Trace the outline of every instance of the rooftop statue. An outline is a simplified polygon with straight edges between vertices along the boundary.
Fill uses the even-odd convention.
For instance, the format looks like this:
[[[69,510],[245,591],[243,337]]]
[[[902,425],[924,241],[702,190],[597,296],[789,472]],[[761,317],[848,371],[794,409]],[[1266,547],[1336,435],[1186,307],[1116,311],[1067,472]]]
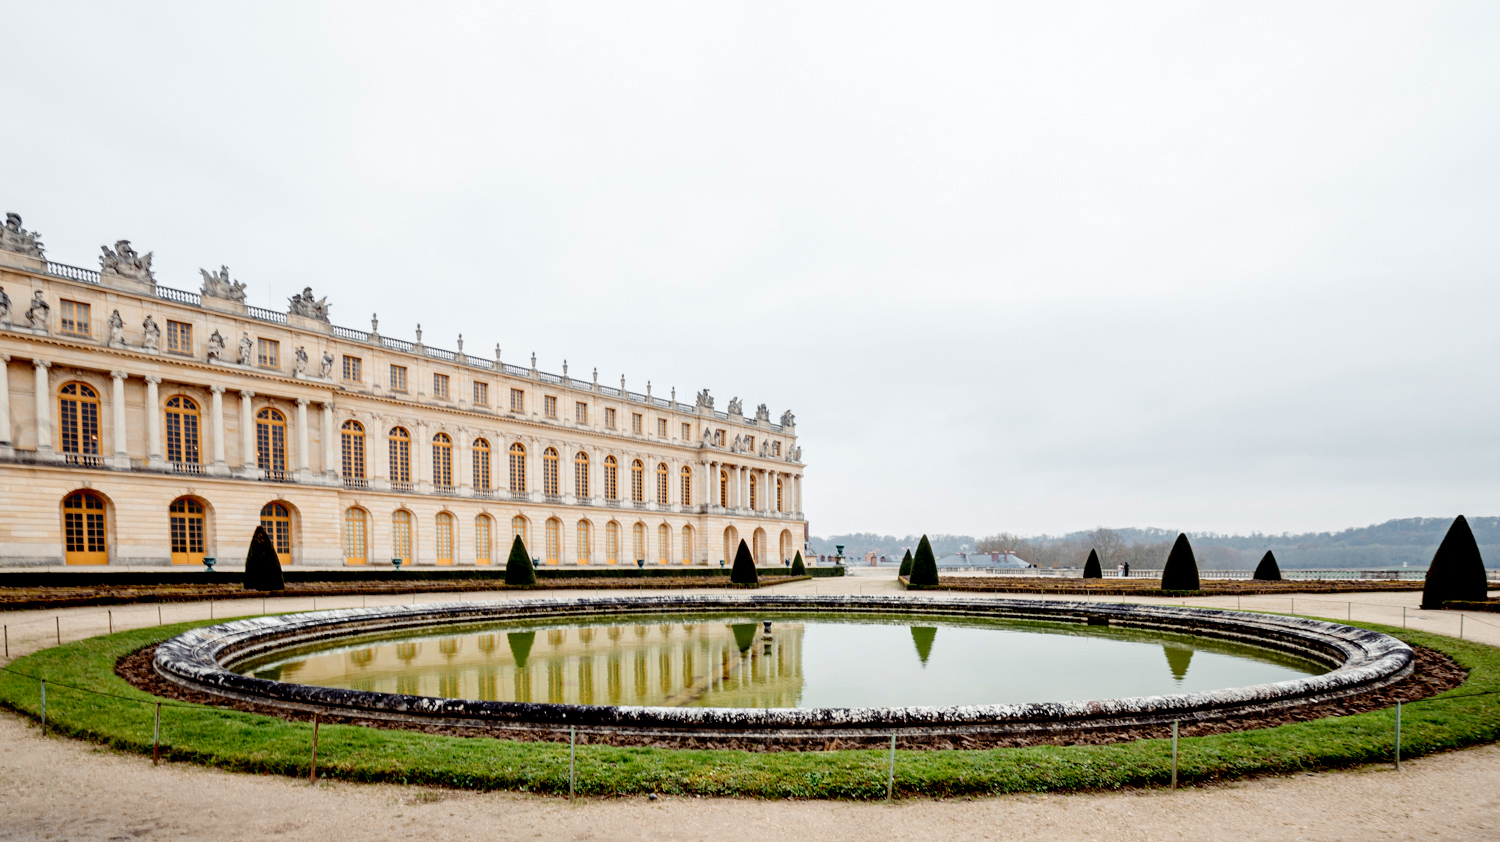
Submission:
[[[769,411],[766,404],[763,403],[758,406],[755,415],[756,422],[762,421],[769,422],[770,418]]]
[[[705,407],[712,410],[714,405],[714,399],[710,396],[708,388],[703,390],[697,394],[696,403],[696,407]]]
[[[742,405],[740,398],[736,397],[731,399],[726,410],[730,416],[743,416]]]
[[[791,427],[795,426],[795,417],[791,410],[786,410],[781,417],[780,424],[784,427]]]
[[[304,291],[291,297],[289,312],[294,315],[326,322],[330,321],[329,312],[330,306],[326,300],[326,296],[321,299],[314,299],[311,287],[305,287]]]
[[[230,280],[227,264],[219,272],[211,273],[204,269],[199,268],[203,278],[202,295],[217,298],[225,299],[241,303],[246,300],[245,285],[241,282]]]
[[[149,252],[143,255],[138,254],[126,239],[117,241],[113,249],[107,246],[102,246],[101,267],[103,272],[110,272],[130,279],[154,284],[155,280],[152,265],[153,253]]]
[[[41,235],[37,232],[24,230],[21,215],[7,211],[4,229],[0,229],[0,249],[39,258],[44,257]]]

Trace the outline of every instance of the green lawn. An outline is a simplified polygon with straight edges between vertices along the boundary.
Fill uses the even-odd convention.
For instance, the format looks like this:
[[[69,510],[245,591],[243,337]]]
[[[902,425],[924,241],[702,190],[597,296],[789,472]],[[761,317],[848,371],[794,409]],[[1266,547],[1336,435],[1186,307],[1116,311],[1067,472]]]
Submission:
[[[583,794],[667,793],[766,797],[884,799],[888,756],[884,750],[755,753],[735,751],[579,746],[577,756],[577,790]],[[454,787],[566,793],[569,784],[567,744],[457,738],[331,724],[320,729],[319,776],[348,780],[430,784]],[[150,754],[155,697],[135,689],[112,672],[118,657],[209,621],[117,633],[48,649],[17,660],[0,677],[0,704],[35,720],[39,717],[39,682],[15,673],[47,678],[47,716],[50,730],[135,753]],[[1170,781],[1170,741],[1152,740],[1120,745],[896,752],[896,794],[942,796],[1031,791],[1095,790],[1160,785]],[[1182,739],[1178,775],[1186,783],[1391,761],[1394,711],[1386,710],[1252,731]],[[258,715],[174,702],[163,710],[163,757],[248,772],[307,775],[312,726]],[[1471,672],[1467,684],[1432,699],[1404,706],[1402,727],[1403,758],[1500,740],[1500,649],[1419,632],[1357,623],[1449,654]],[[105,697],[64,688],[62,684],[113,694]]]

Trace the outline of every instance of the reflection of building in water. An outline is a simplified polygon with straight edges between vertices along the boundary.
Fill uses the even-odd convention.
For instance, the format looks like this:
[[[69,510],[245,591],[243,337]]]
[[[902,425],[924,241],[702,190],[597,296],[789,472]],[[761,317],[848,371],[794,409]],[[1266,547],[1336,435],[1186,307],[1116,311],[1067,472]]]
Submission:
[[[769,641],[764,639],[760,623],[698,622],[689,624],[578,627],[433,638],[318,654],[252,673],[258,676],[323,686],[449,698],[600,705],[751,707],[796,707],[802,694],[802,623],[773,623]]]

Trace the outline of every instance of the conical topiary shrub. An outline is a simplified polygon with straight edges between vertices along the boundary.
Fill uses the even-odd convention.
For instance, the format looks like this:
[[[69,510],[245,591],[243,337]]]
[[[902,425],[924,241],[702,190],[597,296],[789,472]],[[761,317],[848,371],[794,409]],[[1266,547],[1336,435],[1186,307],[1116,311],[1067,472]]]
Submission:
[[[279,558],[272,540],[263,526],[257,526],[253,534],[247,555],[244,572],[243,587],[250,590],[269,591],[276,591],[285,589],[283,572]]]
[[[1281,581],[1282,577],[1276,560],[1272,551],[1268,550],[1260,561],[1253,575],[1253,580],[1268,581]]]
[[[1180,533],[1171,550],[1164,566],[1161,586],[1161,590],[1190,591],[1200,589],[1200,580],[1196,560],[1186,535]]]
[[[741,540],[737,549],[731,573],[730,581],[734,584],[742,584],[751,585],[758,584],[758,574],[750,551],[745,541]]]
[[[506,585],[521,586],[534,586],[537,580],[536,572],[521,536],[517,535],[514,539],[506,565],[505,580]]]
[[[905,577],[910,576],[913,562],[911,551],[908,548],[905,553],[900,565],[898,576]]]
[[[917,586],[935,586],[939,584],[936,560],[926,535],[924,534],[919,542],[916,552],[913,556],[909,584]]]
[[[1084,566],[1083,579],[1103,579],[1101,564],[1096,549],[1091,549],[1088,557]]]
[[[1460,514],[1452,524],[1436,552],[1426,574],[1421,609],[1441,609],[1444,602],[1453,600],[1476,601],[1487,601],[1487,578],[1479,548],[1465,517]]]
[[[796,576],[802,576],[806,575],[806,568],[801,555],[800,551],[796,551],[791,568],[791,573]]]

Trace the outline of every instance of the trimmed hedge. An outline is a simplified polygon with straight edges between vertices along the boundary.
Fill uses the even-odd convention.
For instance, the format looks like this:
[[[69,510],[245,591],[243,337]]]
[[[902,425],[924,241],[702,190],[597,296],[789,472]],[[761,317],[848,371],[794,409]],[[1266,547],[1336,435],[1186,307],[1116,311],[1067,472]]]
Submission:
[[[279,557],[272,540],[263,526],[258,525],[255,529],[248,549],[247,558],[243,574],[243,585],[247,590],[268,591],[284,591],[285,583]]]
[[[1082,578],[1087,579],[1101,579],[1103,578],[1101,565],[1096,550],[1091,548],[1089,555],[1084,566]]]
[[[1260,561],[1255,570],[1252,579],[1262,581],[1282,581],[1282,576],[1273,552],[1268,550]]]
[[[935,558],[928,539],[925,533],[919,542],[916,552],[913,556],[911,570],[908,580],[909,585],[917,587],[931,587],[939,585],[939,581]]]
[[[1189,542],[1185,534],[1180,533],[1175,542],[1164,565],[1160,588],[1164,591],[1196,591],[1200,589],[1200,579],[1195,557]]]
[[[1487,601],[1488,582],[1479,548],[1465,517],[1460,514],[1454,521],[1437,550],[1426,574],[1421,607],[1425,609],[1442,608],[1444,603],[1450,601]]]

